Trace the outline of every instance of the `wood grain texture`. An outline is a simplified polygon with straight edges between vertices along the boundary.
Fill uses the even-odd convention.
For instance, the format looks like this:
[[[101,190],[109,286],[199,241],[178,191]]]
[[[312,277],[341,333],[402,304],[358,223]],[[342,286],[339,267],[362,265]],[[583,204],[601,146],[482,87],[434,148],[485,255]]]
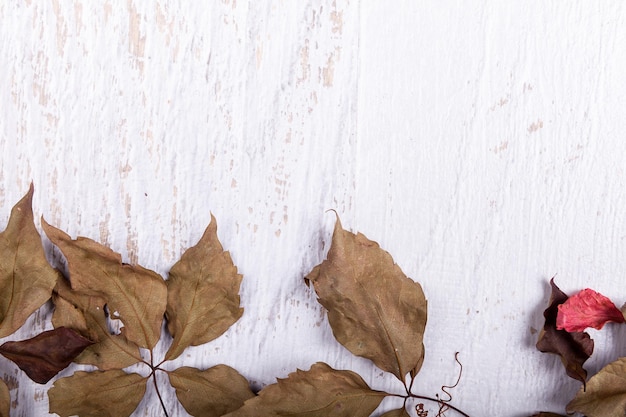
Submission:
[[[323,259],[328,248],[336,209],[346,228],[362,232],[392,254],[405,273],[422,283],[429,302],[429,320],[425,336],[426,358],[415,388],[431,395],[456,377],[454,352],[459,351],[465,374],[454,394],[454,403],[472,415],[528,415],[540,409],[559,410],[579,387],[566,379],[557,358],[542,355],[534,349],[552,274],[566,293],[590,286],[620,303],[626,299],[621,283],[626,272],[626,147],[622,137],[626,124],[621,110],[626,92],[626,61],[621,50],[626,40],[626,11],[620,2],[484,2],[456,3],[336,1],[261,2],[226,0],[220,2],[62,1],[29,1],[0,3],[0,223],[5,226],[11,207],[35,182],[34,213],[73,236],[86,235],[121,253],[126,262],[139,263],[164,275],[186,248],[196,243],[214,213],[220,239],[244,277],[241,292],[244,316],[227,334],[206,346],[188,349],[174,364],[206,368],[223,362],[237,369],[258,388],[318,361],[359,372],[374,389],[402,390],[397,381],[350,354],[334,341],[323,311],[301,278]],[[0,362],[0,375],[11,388],[12,416],[46,415],[48,386],[31,384],[12,363]],[[626,342],[621,328],[595,335],[598,353],[591,371],[620,353],[602,340]],[[20,340],[49,328],[50,307],[46,306],[9,340]],[[135,416],[160,416],[159,404],[150,387]],[[169,389],[163,394],[174,415],[186,415]]]

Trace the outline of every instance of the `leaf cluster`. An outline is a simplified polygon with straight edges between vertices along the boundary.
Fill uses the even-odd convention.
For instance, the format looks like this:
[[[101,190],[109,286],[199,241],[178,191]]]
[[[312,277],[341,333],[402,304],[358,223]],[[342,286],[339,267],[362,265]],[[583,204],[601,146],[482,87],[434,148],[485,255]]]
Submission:
[[[571,414],[578,411],[588,417],[623,417],[626,413],[626,358],[620,358],[608,364],[589,379],[583,365],[593,352],[594,343],[589,334],[583,331],[590,326],[600,330],[607,322],[625,323],[624,308],[621,312],[608,298],[590,289],[585,289],[571,297],[560,290],[552,278],[550,282],[552,292],[548,308],[544,312],[545,322],[537,343],[538,350],[558,355],[563,363],[567,375],[583,383],[574,398],[566,405],[566,413]],[[532,417],[549,417],[562,416],[561,414],[542,412]]]
[[[328,312],[329,323],[336,339],[353,354],[367,359],[402,382],[404,393],[391,393],[373,390],[359,375],[349,370],[337,370],[322,362],[314,363],[308,371],[299,370],[254,394],[244,376],[230,366],[218,365],[204,370],[185,366],[172,370],[163,364],[180,357],[187,347],[206,344],[222,335],[243,315],[239,295],[242,278],[228,253],[218,240],[216,222],[213,216],[200,241],[186,251],[169,272],[166,280],[155,272],[140,266],[123,263],[120,255],[89,238],[81,237],[73,239],[66,233],[40,219],[44,233],[66,259],[66,276],[47,262],[41,240],[33,221],[31,184],[29,192],[13,209],[7,228],[0,237],[0,337],[8,336],[17,330],[33,312],[50,299],[55,307],[51,319],[54,329],[24,341],[8,342],[0,347],[0,353],[17,364],[35,382],[46,383],[72,362],[93,366],[92,371],[79,371],[56,380],[48,392],[50,412],[63,416],[127,416],[135,411],[151,381],[167,417],[168,412],[161,397],[157,375],[166,375],[179,401],[190,415],[207,417],[278,416],[369,416],[387,396],[404,398],[403,407],[385,413],[384,417],[409,416],[408,399],[421,399],[437,403],[439,417],[448,409],[468,416],[444,400],[412,393],[413,383],[424,361],[424,334],[427,317],[427,303],[420,284],[407,277],[384,250],[363,235],[344,230],[337,218],[328,257],[305,277],[306,285],[312,285],[320,303]],[[10,392],[0,380],[0,417],[9,417]],[[161,341],[163,324],[172,338],[162,360],[156,359],[155,346]],[[145,366],[145,374],[127,370],[132,365]],[[419,417],[428,415],[421,403],[414,409]]]

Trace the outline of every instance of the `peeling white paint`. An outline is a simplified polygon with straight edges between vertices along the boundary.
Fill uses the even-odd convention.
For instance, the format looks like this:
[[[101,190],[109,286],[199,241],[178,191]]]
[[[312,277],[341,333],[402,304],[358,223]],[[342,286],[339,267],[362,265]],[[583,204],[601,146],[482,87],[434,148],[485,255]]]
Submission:
[[[456,378],[455,351],[465,367],[460,385],[453,391],[454,403],[475,416],[529,415],[539,410],[560,411],[579,386],[565,377],[558,360],[533,349],[548,294],[547,281],[553,274],[567,293],[589,286],[610,296],[619,304],[626,299],[621,283],[626,272],[626,154],[624,117],[626,17],[623,2],[400,2],[393,4],[358,1],[254,2],[238,0],[204,3],[109,1],[103,4],[80,1],[32,1],[0,3],[0,153],[0,224],[33,180],[35,187],[35,212],[69,233],[101,240],[125,258],[164,274],[185,249],[198,241],[213,212],[219,224],[218,234],[244,276],[242,299],[245,316],[223,337],[205,347],[191,348],[176,364],[206,367],[223,362],[235,367],[258,387],[318,361],[359,372],[374,388],[402,391],[395,381],[336,344],[314,295],[302,284],[302,277],[325,256],[336,209],[345,227],[361,231],[391,253],[406,273],[423,284],[429,303],[425,364],[415,387],[430,395]],[[0,374],[10,385],[15,415],[47,415],[47,396],[8,361],[1,361]],[[599,354],[590,364],[591,371],[619,352],[602,342],[626,339],[620,328],[596,335]],[[48,327],[49,306],[10,339],[26,338]],[[151,389],[135,415],[162,415]],[[184,415],[171,390],[164,393],[173,415]]]

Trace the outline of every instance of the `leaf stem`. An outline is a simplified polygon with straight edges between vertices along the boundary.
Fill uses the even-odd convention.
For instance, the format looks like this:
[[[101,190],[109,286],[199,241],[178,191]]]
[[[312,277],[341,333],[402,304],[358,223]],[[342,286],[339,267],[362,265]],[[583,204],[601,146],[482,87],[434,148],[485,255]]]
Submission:
[[[458,408],[452,405],[447,402],[437,398],[434,398],[422,395],[414,394],[405,395],[397,394],[392,394],[388,393],[387,392],[388,396],[392,396],[402,398],[406,401],[409,397],[412,398],[425,400],[437,403],[437,404],[442,405],[456,412],[465,417],[471,417],[470,415],[464,412]]]
[[[411,395],[412,388],[415,380],[416,375],[411,375],[411,380],[407,390],[407,394],[410,395]]]
[[[154,371],[152,374],[152,378],[155,389],[157,395],[164,413],[165,417],[169,417],[168,413],[161,395],[158,386],[156,378],[156,374]]]
[[[160,364],[154,367],[154,357],[153,352],[150,348],[150,363],[149,365],[151,369],[151,375],[155,389],[158,398],[164,413],[165,417],[169,417],[168,413],[161,395],[158,386],[156,374],[156,370],[161,368],[157,368]]]
[[[446,407],[455,411],[465,417],[470,417],[469,415],[457,408],[451,405],[447,402],[441,400],[437,398],[434,398],[421,395],[411,394],[410,396],[413,398],[426,400],[430,401],[435,402]]]

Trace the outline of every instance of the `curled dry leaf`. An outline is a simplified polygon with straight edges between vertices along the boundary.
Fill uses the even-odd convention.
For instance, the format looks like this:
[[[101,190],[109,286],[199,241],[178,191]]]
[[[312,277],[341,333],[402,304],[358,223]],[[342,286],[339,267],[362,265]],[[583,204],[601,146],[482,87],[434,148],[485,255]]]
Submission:
[[[554,277],[550,282],[552,291],[548,308],[544,311],[545,323],[543,328],[540,333],[536,346],[539,351],[549,353],[553,353],[559,355],[566,371],[567,375],[574,379],[578,380],[585,384],[587,373],[583,366],[584,362],[589,358],[593,351],[594,343],[589,334],[580,332],[568,332],[564,330],[557,330],[557,318],[558,306],[565,302],[569,298],[566,294],[562,292],[554,282]]]
[[[242,278],[238,273],[228,252],[224,251],[217,237],[217,226],[215,218],[211,215],[211,221],[197,245],[188,249],[170,271],[167,283],[168,294],[166,315],[168,323],[168,329],[173,338],[172,344],[165,357],[167,360],[176,359],[187,347],[204,344],[220,336],[241,317],[243,310],[240,306],[239,290]]]
[[[103,298],[114,317],[122,321],[124,325],[122,332],[127,339],[144,348],[153,349],[160,337],[161,327],[167,299],[167,288],[161,276],[154,272],[137,265],[122,264],[120,255],[90,239],[82,237],[72,240],[69,235],[42,220],[43,228],[49,238],[63,253],[67,261],[72,289],[84,294]]]
[[[62,417],[79,416],[104,417],[127,417],[134,411],[145,394],[147,378],[135,373],[128,374],[121,370],[87,372],[79,371],[71,376],[57,380],[48,392],[50,413],[55,413]]]
[[[571,332],[584,331],[586,328],[591,327],[599,330],[608,322],[624,323],[625,319],[622,313],[609,298],[591,289],[585,289],[570,298],[558,307],[557,329]]]
[[[626,408],[626,358],[621,358],[604,367],[587,382],[585,390],[582,386],[575,397],[567,406],[567,413],[579,412],[588,417],[624,417]]]
[[[243,407],[223,417],[254,417],[258,416],[275,417],[287,415],[297,417],[368,417],[378,406],[387,393],[371,390],[359,375],[350,371],[333,369],[325,363],[315,363],[308,372],[299,370],[290,374],[287,379],[278,379],[278,383],[267,386],[260,391],[259,395],[246,401]]]
[[[32,208],[33,186],[31,183],[29,191],[13,208],[7,227],[4,232],[0,233],[0,294],[11,294],[0,298],[0,338],[8,336],[21,327],[29,316],[49,299],[57,278],[58,272],[50,266],[46,259],[40,236],[34,225]]]
[[[0,353],[15,363],[34,381],[41,384],[45,384],[59,372],[68,366],[85,348],[93,343],[73,330],[61,327],[50,331],[46,331],[28,340],[7,342],[0,346]]]
[[[10,405],[11,400],[9,391],[8,387],[3,380],[0,380],[0,417],[9,417]]]
[[[187,412],[195,417],[218,417],[241,408],[246,400],[254,397],[254,393],[250,390],[248,381],[235,370],[225,365],[219,365],[203,371],[190,367],[181,367],[169,373],[170,384],[176,389],[177,397]]]
[[[55,327],[65,326],[75,330],[96,343],[88,347],[74,360],[78,363],[94,365],[103,370],[114,369],[121,369],[141,361],[139,347],[131,341],[127,340],[124,334],[112,334],[109,329],[105,312],[105,301],[102,297],[86,295],[71,289],[68,281],[64,278],[60,277],[53,293],[53,301],[55,308],[52,318],[52,322]]]
[[[336,339],[352,353],[372,360],[379,368],[392,373],[402,381],[409,372],[418,373],[424,355],[423,338],[427,317],[427,303],[420,284],[408,278],[394,262],[390,254],[360,233],[356,235],[344,230],[337,218],[330,249],[326,260],[311,271],[305,278],[306,283],[312,282],[320,303],[328,310],[329,321]]]

